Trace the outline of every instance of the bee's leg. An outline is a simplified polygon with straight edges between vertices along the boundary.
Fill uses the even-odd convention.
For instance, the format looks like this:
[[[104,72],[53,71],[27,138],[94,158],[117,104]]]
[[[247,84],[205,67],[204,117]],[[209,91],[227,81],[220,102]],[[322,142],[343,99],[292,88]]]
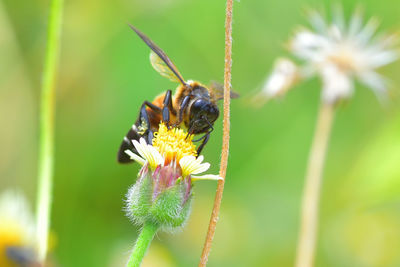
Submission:
[[[121,144],[117,155],[117,159],[119,163],[129,163],[133,161],[125,152],[125,150],[130,150],[135,153],[137,152],[135,148],[132,143],[132,139],[133,140],[139,141],[141,137],[145,138],[145,139],[148,144],[152,144],[153,134],[152,130],[150,128],[150,123],[148,114],[146,108],[146,106],[150,107],[153,110],[157,111],[157,109],[153,109],[153,107],[148,105],[149,102],[145,101],[142,105],[140,109],[139,115],[137,121],[132,126],[124,138]],[[158,110],[158,112],[161,112],[161,109],[155,106]],[[152,105],[154,104],[149,103]]]
[[[195,140],[191,142],[196,142],[200,141],[205,138],[206,138],[205,136],[210,134],[214,129],[212,124],[209,122],[205,116],[202,116],[202,119],[207,123],[209,127],[208,130],[205,135],[196,140]],[[193,133],[192,128],[189,128],[188,131],[188,135],[192,134]],[[186,139],[188,137],[187,135]]]
[[[183,113],[187,107],[189,103],[190,97],[189,95],[184,97],[179,108],[178,119],[178,120],[175,124],[175,126],[177,126],[181,124],[183,119]]]
[[[161,113],[162,109],[159,107],[148,101],[145,101],[144,104],[148,107],[154,111],[158,113]]]
[[[157,113],[161,113],[162,111],[163,110],[159,107],[148,101],[145,101],[144,104],[155,112]],[[148,138],[148,144],[152,144],[153,136],[154,138],[153,131],[151,129],[151,127],[149,127]]]
[[[147,124],[146,127],[147,129],[150,125],[150,123],[148,114],[146,108],[146,103],[143,103],[140,109],[139,119],[138,120],[143,124],[143,123]],[[141,125],[143,126],[145,125]]]
[[[197,152],[197,156],[199,156],[202,150],[208,141],[210,137],[211,132],[214,130],[213,125],[208,121],[206,117],[202,117],[207,123],[209,125],[209,129],[208,130],[206,134],[205,132],[205,135],[198,139],[193,141],[193,142],[197,142],[203,140],[199,147],[198,146]],[[189,131],[190,133],[190,128]]]
[[[199,147],[198,146],[197,153],[197,157],[199,156],[204,147],[207,143],[210,137],[210,132],[207,132],[202,138],[203,140]],[[200,138],[199,140],[201,140]]]
[[[153,107],[148,105],[149,103],[150,102],[145,101],[142,105],[140,110],[139,121],[142,124],[146,124],[141,126],[145,131],[146,132],[142,134],[144,138],[147,131],[147,140],[146,140],[148,144],[152,144],[153,134],[152,130],[151,129],[149,117],[146,108],[146,106],[149,106],[151,109],[156,110],[160,110],[159,108],[155,106],[157,109],[153,109]],[[153,104],[150,103],[152,106]]]
[[[167,90],[167,91],[164,98],[162,112],[162,118],[164,123],[166,123],[167,127],[169,127],[170,119],[170,111],[171,113],[173,109],[172,104],[172,92],[171,90]]]
[[[147,140],[148,144],[152,145],[153,137],[154,137],[153,132],[152,130],[149,130],[147,139],[149,140]]]

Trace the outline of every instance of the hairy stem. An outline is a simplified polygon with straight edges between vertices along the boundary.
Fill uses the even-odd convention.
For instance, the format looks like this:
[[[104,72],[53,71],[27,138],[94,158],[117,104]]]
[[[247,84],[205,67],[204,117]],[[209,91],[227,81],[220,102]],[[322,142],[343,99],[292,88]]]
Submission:
[[[326,153],[334,115],[334,105],[322,103],[320,108],[313,141],[309,157],[302,202],[301,211],[301,225],[297,250],[296,267],[312,267],[314,262],[314,258],[318,227],[318,211],[320,196],[320,190],[322,182],[322,177]]]
[[[60,45],[61,26],[62,18],[63,0],[51,0],[48,31],[44,67],[42,79],[41,95],[40,118],[39,156],[38,169],[38,176],[37,213],[37,229],[36,233],[38,237],[38,252],[40,261],[45,261],[47,250],[48,235],[49,231],[52,190],[53,169],[54,159],[54,122],[55,100],[55,83]]]
[[[224,97],[223,138],[220,167],[220,175],[223,179],[218,181],[217,189],[213,208],[210,220],[207,234],[200,261],[199,266],[206,266],[213,240],[218,219],[222,198],[228,162],[230,130],[230,96],[231,78],[232,56],[232,18],[233,0],[227,0],[225,27],[225,56],[224,79]]]
[[[130,258],[127,264],[127,267],[139,267],[150,244],[154,237],[154,236],[159,228],[158,226],[151,223],[145,223],[142,230],[138,237],[133,250]]]

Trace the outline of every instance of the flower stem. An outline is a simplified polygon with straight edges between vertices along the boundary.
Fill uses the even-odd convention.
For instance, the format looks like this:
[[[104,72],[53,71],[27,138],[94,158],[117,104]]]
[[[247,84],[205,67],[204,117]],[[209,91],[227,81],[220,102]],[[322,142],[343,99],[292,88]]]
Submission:
[[[141,231],[140,235],[138,237],[133,250],[130,258],[127,264],[127,267],[139,267],[148,248],[156,233],[159,228],[158,226],[152,223],[145,223],[142,230]]]
[[[227,0],[225,27],[225,56],[224,79],[224,99],[223,136],[223,140],[221,156],[220,170],[219,174],[223,179],[218,181],[217,189],[215,197],[214,204],[210,220],[207,234],[201,257],[199,266],[206,266],[212,243],[218,219],[222,198],[228,162],[230,130],[230,95],[231,79],[232,57],[232,20],[233,0]]]
[[[320,190],[322,182],[322,177],[326,153],[328,143],[334,116],[334,107],[332,104],[322,103],[320,107],[314,138],[310,153],[305,181],[301,211],[301,225],[297,250],[296,267],[312,267],[314,262],[314,257],[318,226],[318,209],[320,197]]]
[[[38,254],[40,261],[45,261],[47,250],[48,237],[50,221],[51,198],[52,194],[52,187],[54,156],[54,121],[55,99],[55,82],[58,58],[59,54],[62,16],[63,0],[52,0],[51,2],[48,29],[47,46],[45,57],[44,68],[42,79],[41,94],[40,119],[39,155],[38,168],[38,184],[37,205],[36,210],[37,214],[37,229],[36,233],[38,237]]]

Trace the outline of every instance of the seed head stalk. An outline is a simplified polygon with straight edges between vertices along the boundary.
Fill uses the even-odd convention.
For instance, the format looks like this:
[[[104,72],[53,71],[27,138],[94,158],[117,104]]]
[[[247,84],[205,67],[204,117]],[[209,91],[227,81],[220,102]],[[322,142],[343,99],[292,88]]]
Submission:
[[[328,143],[334,116],[334,108],[333,104],[326,103],[322,102],[319,111],[314,137],[309,157],[303,195],[301,210],[301,225],[297,250],[297,254],[295,266],[298,267],[313,267],[314,259],[318,227],[318,210],[320,198],[320,190],[322,182],[322,178],[324,165]]]
[[[218,219],[222,198],[228,162],[230,130],[230,95],[231,79],[232,57],[232,20],[233,0],[227,0],[225,27],[225,55],[224,78],[224,97],[223,138],[221,157],[220,170],[219,174],[223,179],[218,181],[217,189],[213,208],[210,220],[207,234],[201,257],[199,266],[206,266],[213,240]]]
[[[50,8],[48,31],[44,68],[42,79],[41,94],[40,117],[39,162],[38,160],[38,186],[36,214],[37,218],[37,228],[36,232],[38,239],[38,252],[39,260],[43,262],[46,258],[48,237],[50,222],[50,218],[52,191],[54,156],[54,124],[55,102],[55,84],[60,45],[60,41],[62,17],[63,0],[52,0]]]

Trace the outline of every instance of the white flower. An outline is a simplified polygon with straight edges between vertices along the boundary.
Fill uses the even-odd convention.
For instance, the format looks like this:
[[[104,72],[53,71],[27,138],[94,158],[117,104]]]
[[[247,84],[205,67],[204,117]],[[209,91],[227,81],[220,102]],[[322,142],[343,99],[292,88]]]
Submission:
[[[288,89],[293,86],[298,79],[299,78],[299,74],[297,66],[290,60],[285,58],[278,58],[275,62],[273,71],[269,76],[264,84],[261,94],[267,98],[271,98],[279,96],[285,94]]]
[[[144,138],[140,138],[139,142],[135,140],[132,140],[132,142],[139,155],[136,154],[129,150],[125,150],[126,155],[127,154],[134,160],[140,164],[143,165],[147,162],[153,171],[156,167],[164,162],[164,159],[158,151],[152,146],[146,143],[145,139]]]
[[[0,262],[7,262],[7,259],[1,258],[7,255],[7,249],[14,248],[23,248],[28,250],[33,253],[36,248],[36,240],[34,219],[32,215],[27,201],[22,194],[12,190],[3,192],[0,196]]]
[[[159,151],[151,145],[147,144],[144,138],[140,138],[139,142],[134,139],[132,142],[139,155],[129,150],[125,151],[131,158],[142,165],[148,163],[153,172],[158,166],[164,166],[166,161]],[[202,163],[204,158],[202,155],[197,158],[190,155],[182,157],[179,161],[179,165],[182,171],[182,177],[186,177],[190,175],[193,180],[217,180],[222,179],[220,176],[208,174],[199,176],[193,175],[202,173],[208,170],[211,164],[207,163]],[[167,161],[168,164],[172,163]]]
[[[204,172],[208,170],[211,164],[207,163],[200,163],[203,161],[204,157],[202,155],[197,158],[193,156],[186,156],[181,159],[179,163],[181,167],[182,171],[182,176],[185,177],[191,175],[192,180],[219,180],[223,178],[219,177],[221,176],[208,174],[199,176],[192,174],[199,174]]]
[[[376,71],[376,69],[397,60],[399,55],[397,51],[393,49],[396,39],[394,36],[374,36],[378,25],[377,21],[373,19],[369,20],[363,27],[363,20],[360,12],[355,12],[349,22],[350,23],[346,23],[341,10],[335,9],[332,22],[328,24],[319,13],[315,11],[311,11],[309,17],[312,30],[306,29],[302,29],[296,32],[290,43],[290,48],[293,54],[306,63],[301,72],[304,78],[316,74],[322,79],[323,85],[322,99],[326,102],[333,103],[341,99],[350,97],[354,91],[353,80],[356,79],[373,90],[379,96],[385,96],[386,87],[384,79]]]

